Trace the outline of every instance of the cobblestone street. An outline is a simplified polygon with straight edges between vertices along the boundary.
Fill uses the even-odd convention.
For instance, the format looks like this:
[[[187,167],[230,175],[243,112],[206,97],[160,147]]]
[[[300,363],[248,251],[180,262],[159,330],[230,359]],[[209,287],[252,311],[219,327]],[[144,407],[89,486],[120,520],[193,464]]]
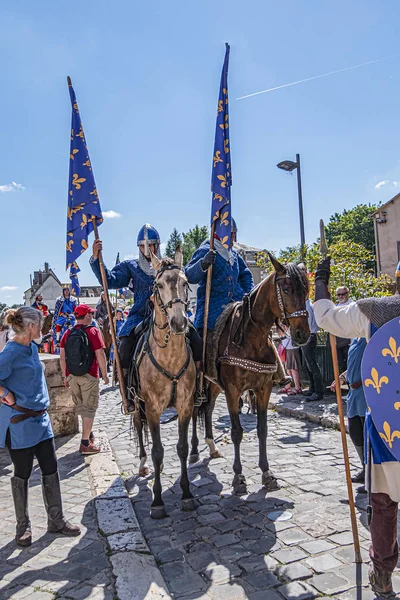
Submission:
[[[258,446],[255,415],[241,415],[245,433],[242,445],[242,461],[248,485],[248,495],[239,497],[231,494],[233,447],[230,441],[229,422],[224,397],[219,397],[214,415],[214,436],[225,458],[209,461],[207,447],[201,442],[200,462],[189,467],[192,490],[200,505],[195,512],[181,512],[180,466],[176,453],[177,421],[162,424],[162,435],[165,451],[162,485],[168,517],[160,522],[149,518],[152,478],[139,479],[136,442],[130,431],[130,419],[120,413],[118,390],[103,389],[94,430],[100,437],[103,453],[85,460],[77,452],[79,437],[57,439],[65,514],[75,523],[84,523],[81,538],[62,538],[46,533],[46,522],[40,487],[40,476],[37,467],[31,480],[30,502],[34,541],[29,549],[18,549],[14,541],[14,514],[10,486],[11,465],[6,452],[0,450],[0,545],[0,599],[42,599],[157,600],[173,597],[182,600],[238,600],[304,600],[315,597],[370,600],[375,597],[366,586],[369,534],[366,525],[366,494],[356,495],[360,539],[365,562],[362,567],[362,590],[356,588],[356,575],[339,431],[273,412],[269,413],[268,454],[271,468],[279,480],[282,489],[266,494],[261,487],[261,474],[258,468]],[[359,468],[355,454],[349,444],[353,469]],[[394,575],[395,590],[400,590],[400,576]]]

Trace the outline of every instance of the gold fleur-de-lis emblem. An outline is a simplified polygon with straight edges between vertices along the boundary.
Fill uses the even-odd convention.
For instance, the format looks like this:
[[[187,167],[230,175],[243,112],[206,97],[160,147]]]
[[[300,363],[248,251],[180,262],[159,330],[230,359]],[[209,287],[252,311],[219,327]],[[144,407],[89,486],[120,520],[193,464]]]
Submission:
[[[82,219],[81,223],[80,225],[82,230],[87,224],[87,218],[86,214],[82,214]]]
[[[214,194],[214,199],[220,201],[218,202],[222,202],[224,198],[219,194]]]
[[[223,100],[219,100],[218,103],[218,108],[217,115],[221,112],[223,111]]]
[[[227,226],[229,224],[227,218],[229,216],[229,212],[227,211],[220,216],[221,225],[225,225]]]
[[[400,410],[400,402],[396,402],[394,405],[395,410]]]
[[[81,183],[85,182],[87,180],[83,177],[79,178],[78,174],[74,173],[73,176],[72,185],[74,185],[78,191],[78,189],[81,189]]]
[[[72,142],[74,135],[74,129],[71,129],[71,135],[70,139]]]
[[[227,181],[225,176],[223,175],[218,175],[217,177],[221,182],[220,184],[222,188],[225,188],[227,184]]]
[[[89,168],[90,170],[91,168],[91,164],[89,159],[87,159],[87,161],[83,163],[82,162],[82,166],[85,166]]]
[[[97,198],[98,194],[96,187],[91,193],[90,191],[90,195],[95,195]]]
[[[75,112],[79,113],[77,102],[75,102],[73,106],[73,108],[77,111]]]
[[[378,372],[376,368],[372,368],[371,373],[371,379],[366,379],[364,383],[367,387],[372,385],[376,390],[379,395],[380,391],[383,384],[388,384],[389,380],[387,376],[383,376],[379,378],[379,376]]]
[[[225,88],[222,89],[224,95],[227,95],[228,93],[227,89]]]
[[[399,362],[400,350],[400,345],[398,348],[396,341],[393,337],[390,337],[388,343],[389,348],[384,348],[382,351],[382,355],[385,356],[391,356],[395,361],[397,363]]]
[[[225,139],[224,142],[224,150],[225,154],[229,153],[229,139]]]
[[[224,123],[222,123],[218,126],[223,130],[224,130],[228,129],[229,125],[228,121],[229,117],[228,115],[225,115]]]
[[[72,246],[74,243],[74,239],[73,241],[72,239],[68,241],[66,245],[66,249],[68,252],[72,252]]]
[[[80,130],[78,134],[76,134],[76,137],[80,137],[82,140],[83,142],[84,138],[84,134],[83,129],[81,124],[80,129]]]
[[[81,244],[82,248],[81,253],[88,248],[88,244],[86,239],[82,239],[81,242]]]
[[[227,249],[228,249],[227,240],[228,242],[228,236],[224,236],[221,240],[222,245]]]
[[[80,151],[77,149],[73,149],[71,154],[70,155],[70,159],[73,160],[74,160],[74,155],[78,153]]]
[[[222,164],[223,161],[220,156],[221,152],[219,150],[215,152],[215,156],[213,157],[214,167],[214,169],[219,162],[221,162]]]
[[[389,445],[389,448],[392,448],[393,443],[396,438],[400,438],[400,431],[396,430],[392,431],[390,425],[386,420],[383,425],[383,428],[384,432],[385,433],[379,432],[380,437]]]

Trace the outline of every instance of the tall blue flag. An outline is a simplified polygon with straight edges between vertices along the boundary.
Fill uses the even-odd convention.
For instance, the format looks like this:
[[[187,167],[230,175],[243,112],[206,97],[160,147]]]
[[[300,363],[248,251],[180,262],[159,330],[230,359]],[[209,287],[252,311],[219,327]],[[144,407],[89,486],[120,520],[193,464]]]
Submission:
[[[212,197],[211,224],[215,223],[215,232],[224,246],[229,249],[231,240],[231,188],[232,182],[229,140],[229,116],[228,93],[228,71],[230,47],[226,43],[226,50],[221,79],[218,103],[213,162],[212,177],[211,185]]]
[[[67,219],[66,264],[67,269],[88,247],[88,236],[93,230],[92,217],[96,217],[97,226],[101,224],[103,220],[96,186],[83,129],[74,90],[68,76],[68,83],[72,109],[72,114],[70,155],[69,185]]]
[[[76,296],[79,296],[80,292],[80,286],[79,281],[78,274],[80,271],[80,267],[79,269],[78,265],[76,261],[70,265],[70,272],[69,276],[71,280],[71,286],[73,291]]]

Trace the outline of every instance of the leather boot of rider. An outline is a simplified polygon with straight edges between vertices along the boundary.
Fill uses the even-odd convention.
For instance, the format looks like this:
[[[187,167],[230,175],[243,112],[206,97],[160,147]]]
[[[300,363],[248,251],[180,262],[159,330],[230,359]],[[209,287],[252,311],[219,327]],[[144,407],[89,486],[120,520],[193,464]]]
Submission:
[[[127,402],[127,409],[129,413],[133,413],[135,410],[134,394],[134,390],[129,391],[128,386],[129,382],[128,381],[129,369],[123,368],[122,370],[124,383],[126,392]]]
[[[202,377],[201,364],[200,362],[196,362],[196,385],[194,399],[194,406],[197,407],[201,406],[202,403],[206,401],[206,395],[205,391],[204,378]]]

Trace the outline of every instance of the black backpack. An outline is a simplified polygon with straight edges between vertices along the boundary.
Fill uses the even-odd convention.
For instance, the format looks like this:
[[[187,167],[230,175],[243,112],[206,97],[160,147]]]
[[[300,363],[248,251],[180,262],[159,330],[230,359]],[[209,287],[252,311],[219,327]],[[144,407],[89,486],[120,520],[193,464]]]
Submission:
[[[94,357],[94,352],[90,346],[88,336],[85,330],[86,327],[81,328],[74,327],[72,330],[65,343],[65,353],[67,369],[71,375],[80,376],[84,375],[88,373],[92,364]]]

